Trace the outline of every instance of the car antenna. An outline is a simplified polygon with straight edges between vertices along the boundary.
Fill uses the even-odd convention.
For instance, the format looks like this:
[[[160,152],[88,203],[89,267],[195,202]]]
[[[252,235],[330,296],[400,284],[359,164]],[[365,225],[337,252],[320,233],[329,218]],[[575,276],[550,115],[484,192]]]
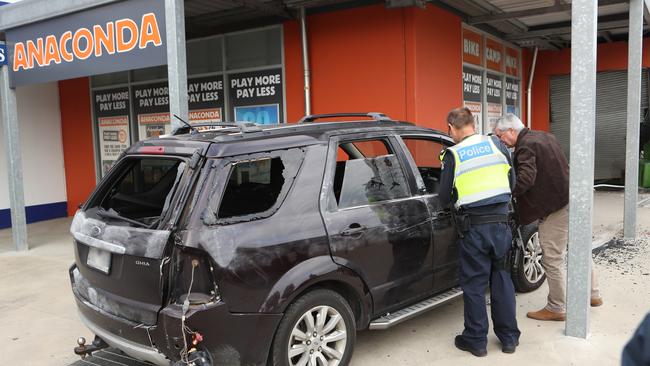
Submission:
[[[192,133],[196,133],[197,132],[196,128],[195,128],[190,124],[186,121],[179,117],[178,115],[174,114],[172,115],[179,120],[189,128]]]

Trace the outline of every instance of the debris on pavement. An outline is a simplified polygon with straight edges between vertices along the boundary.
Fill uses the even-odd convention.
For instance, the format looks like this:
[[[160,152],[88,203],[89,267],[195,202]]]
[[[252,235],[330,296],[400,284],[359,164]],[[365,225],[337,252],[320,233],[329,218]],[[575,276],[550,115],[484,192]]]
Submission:
[[[623,239],[622,232],[603,245],[593,250],[594,260],[597,264],[603,265],[609,270],[615,271],[625,275],[637,275],[650,276],[650,270],[646,262],[648,257],[646,254],[650,253],[650,231],[646,230],[641,230],[638,234],[636,239],[630,240]]]

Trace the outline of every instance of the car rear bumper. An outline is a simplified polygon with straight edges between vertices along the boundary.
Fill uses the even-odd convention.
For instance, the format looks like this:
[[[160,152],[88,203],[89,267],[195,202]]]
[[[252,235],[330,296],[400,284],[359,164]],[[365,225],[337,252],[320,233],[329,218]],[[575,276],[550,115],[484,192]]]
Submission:
[[[157,365],[166,366],[170,364],[170,360],[160,351],[155,347],[151,337],[152,331],[156,328],[155,326],[145,327],[129,320],[118,317],[103,310],[93,304],[82,296],[76,285],[74,273],[77,267],[73,265],[70,269],[70,277],[73,292],[77,306],[79,316],[82,322],[95,334],[101,338],[111,346],[121,350],[125,353],[137,359],[148,361]]]
[[[128,355],[137,359],[147,361],[160,366],[169,366],[171,362],[166,356],[154,348],[145,346],[128,340],[111,333],[107,330],[94,323],[84,316],[83,312],[79,312],[80,318],[86,327],[112,347],[119,349]]]
[[[238,314],[229,312],[225,303],[218,302],[192,307],[186,315],[185,326],[203,336],[203,342],[199,345],[211,354],[214,365],[232,364],[253,365],[265,365],[276,328],[283,314]],[[158,315],[158,324],[153,326],[144,326],[108,313],[90,303],[76,289],[72,272],[77,267],[73,265],[70,269],[72,287],[81,320],[94,333],[110,345],[137,359],[149,361],[155,364],[168,366],[171,362],[179,359],[183,343],[181,324],[182,311],[180,305],[170,305],[162,309]],[[191,342],[188,336],[187,343]]]

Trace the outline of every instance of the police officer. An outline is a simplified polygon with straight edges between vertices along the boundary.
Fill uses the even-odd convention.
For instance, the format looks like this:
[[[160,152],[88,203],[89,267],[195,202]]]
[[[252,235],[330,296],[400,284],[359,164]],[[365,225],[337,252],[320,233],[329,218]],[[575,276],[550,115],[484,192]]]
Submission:
[[[509,150],[496,138],[476,134],[474,118],[468,108],[457,108],[448,113],[449,133],[457,144],[441,153],[442,167],[439,197],[442,208],[452,204],[460,243],[460,284],[464,294],[464,331],[455,338],[455,347],[479,357],[486,356],[488,325],[485,297],[485,293],[489,282],[491,297],[491,312],[495,333],[501,342],[503,353],[514,353],[519,341],[520,332],[517,326],[515,310],[515,289],[505,262],[507,254],[512,244],[512,233],[507,222],[511,195],[511,187],[514,183],[514,173],[511,167]]]

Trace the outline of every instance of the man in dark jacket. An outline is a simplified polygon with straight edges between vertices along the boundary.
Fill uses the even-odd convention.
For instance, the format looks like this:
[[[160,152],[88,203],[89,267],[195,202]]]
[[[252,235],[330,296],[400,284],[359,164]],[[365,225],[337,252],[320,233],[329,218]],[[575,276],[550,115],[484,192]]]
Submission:
[[[543,256],[542,264],[547,276],[549,291],[547,306],[540,310],[527,313],[527,317],[539,320],[550,320],[561,321],[565,320],[566,256],[568,236],[569,169],[567,160],[559,144],[553,135],[542,131],[533,131],[526,128],[518,117],[512,114],[507,114],[499,119],[495,125],[494,132],[504,144],[514,149],[514,163],[516,175],[516,182],[513,194],[516,200],[520,225],[527,225],[539,219],[539,238]],[[603,302],[599,292],[596,277],[592,269],[591,306],[600,306]]]

